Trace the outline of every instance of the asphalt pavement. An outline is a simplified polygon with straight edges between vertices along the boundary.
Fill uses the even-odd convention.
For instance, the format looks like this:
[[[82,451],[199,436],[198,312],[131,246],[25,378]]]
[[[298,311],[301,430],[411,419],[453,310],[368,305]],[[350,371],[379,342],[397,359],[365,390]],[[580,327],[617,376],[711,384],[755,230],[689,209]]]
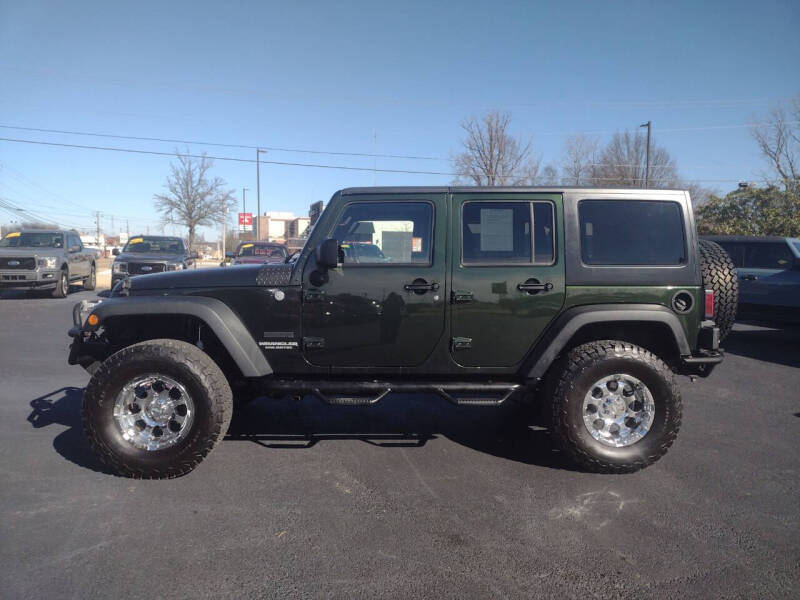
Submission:
[[[4,598],[268,598],[317,597],[344,598],[520,598],[543,597],[588,598],[797,598],[800,592],[800,329],[738,325],[726,343],[727,359],[707,380],[680,379],[685,409],[682,430],[667,456],[650,468],[632,475],[597,475],[573,471],[552,448],[548,433],[515,404],[499,408],[455,407],[433,397],[391,396],[374,407],[330,407],[313,398],[257,401],[236,414],[227,437],[192,474],[172,481],[137,481],[108,474],[90,452],[80,429],[79,405],[88,374],[66,364],[71,306],[92,293],[77,291],[64,300],[4,293],[0,301],[0,595]]]

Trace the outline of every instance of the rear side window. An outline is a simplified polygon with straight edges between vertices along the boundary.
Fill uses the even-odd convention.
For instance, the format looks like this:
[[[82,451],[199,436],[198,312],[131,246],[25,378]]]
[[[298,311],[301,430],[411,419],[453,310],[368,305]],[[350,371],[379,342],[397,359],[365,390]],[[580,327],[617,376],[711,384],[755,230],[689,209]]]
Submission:
[[[739,268],[744,266],[745,243],[744,244],[738,242],[716,241],[727,253],[730,257],[735,267]]]
[[[488,202],[472,201],[464,203],[462,211],[462,261],[464,265],[477,264],[551,264],[554,259],[554,233],[553,204],[548,202],[513,201],[505,202]]]
[[[582,260],[586,265],[652,265],[657,266],[680,265],[686,263],[686,247],[681,207],[678,203],[669,201],[593,200],[583,200],[578,204]]]
[[[788,269],[792,266],[794,257],[789,247],[784,243],[755,243],[747,244],[743,267],[748,268],[777,269]]]

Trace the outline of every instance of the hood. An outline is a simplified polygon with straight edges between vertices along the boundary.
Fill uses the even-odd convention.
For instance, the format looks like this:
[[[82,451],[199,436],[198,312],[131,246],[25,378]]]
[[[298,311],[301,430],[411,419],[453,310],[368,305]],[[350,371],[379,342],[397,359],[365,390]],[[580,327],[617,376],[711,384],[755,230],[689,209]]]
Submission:
[[[168,254],[162,253],[155,253],[150,252],[146,253],[122,253],[114,259],[123,262],[158,262],[162,261],[175,262],[182,262],[186,260],[186,255],[172,253]]]
[[[55,256],[63,254],[63,248],[31,247],[0,248],[0,256],[9,257],[29,257],[33,255],[38,256]]]
[[[293,265],[242,265],[235,268],[206,268],[175,271],[144,275],[138,275],[128,279],[129,289],[134,293],[139,290],[162,290],[167,291],[175,289],[237,287],[274,286],[287,285],[291,276]]]
[[[233,259],[235,264],[283,264],[285,260],[281,257],[269,258],[265,258],[242,256],[238,256]]]

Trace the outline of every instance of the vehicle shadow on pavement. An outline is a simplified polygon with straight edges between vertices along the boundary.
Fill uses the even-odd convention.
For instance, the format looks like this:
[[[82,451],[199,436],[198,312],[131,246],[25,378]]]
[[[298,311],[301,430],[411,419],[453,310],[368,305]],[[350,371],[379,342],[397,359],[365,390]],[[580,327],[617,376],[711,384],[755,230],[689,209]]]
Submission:
[[[113,472],[104,466],[91,450],[83,434],[80,413],[80,406],[84,389],[75,387],[64,387],[48,394],[37,398],[29,402],[32,409],[26,420],[36,429],[43,428],[53,424],[69,427],[53,439],[53,446],[57,453],[71,462],[94,471],[109,474]]]
[[[386,448],[422,447],[442,436],[470,448],[494,456],[528,464],[560,469],[574,469],[554,447],[541,419],[532,408],[510,401],[499,407],[478,407],[454,406],[435,396],[395,394],[389,396],[374,406],[330,406],[312,396],[306,396],[302,400],[261,398],[235,410],[225,441],[250,441],[268,449],[287,450],[309,449],[322,442],[335,443],[339,440],[359,440],[369,444]],[[30,401],[32,410],[26,420],[36,429],[58,424],[68,428],[54,437],[53,446],[57,453],[70,462],[97,472],[114,475],[93,453],[83,434],[80,415],[80,406],[84,388],[64,387]]]
[[[800,367],[800,326],[760,326],[756,329],[748,324],[737,324],[721,345],[725,352],[758,360],[765,361],[787,366]]]
[[[254,442],[269,449],[308,449],[320,443],[341,440],[358,440],[381,447],[422,447],[442,436],[462,445],[487,454],[523,463],[561,469],[573,468],[553,446],[549,433],[533,409],[510,401],[499,407],[454,406],[436,396],[422,395],[392,394],[377,404],[366,406],[331,406],[310,395],[300,400],[260,398],[234,411],[234,415],[225,440]]]

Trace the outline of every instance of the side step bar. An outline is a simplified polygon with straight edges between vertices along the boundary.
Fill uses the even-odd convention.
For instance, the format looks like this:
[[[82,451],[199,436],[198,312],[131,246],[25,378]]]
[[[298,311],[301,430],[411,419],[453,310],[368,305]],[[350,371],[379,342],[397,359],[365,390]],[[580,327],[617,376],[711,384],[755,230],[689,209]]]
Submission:
[[[502,404],[522,388],[522,384],[507,382],[433,382],[419,383],[378,381],[360,382],[278,380],[272,380],[265,384],[264,391],[268,393],[303,394],[313,394],[328,404],[352,406],[375,404],[391,393],[421,393],[436,394],[455,405],[482,406],[496,406]]]

